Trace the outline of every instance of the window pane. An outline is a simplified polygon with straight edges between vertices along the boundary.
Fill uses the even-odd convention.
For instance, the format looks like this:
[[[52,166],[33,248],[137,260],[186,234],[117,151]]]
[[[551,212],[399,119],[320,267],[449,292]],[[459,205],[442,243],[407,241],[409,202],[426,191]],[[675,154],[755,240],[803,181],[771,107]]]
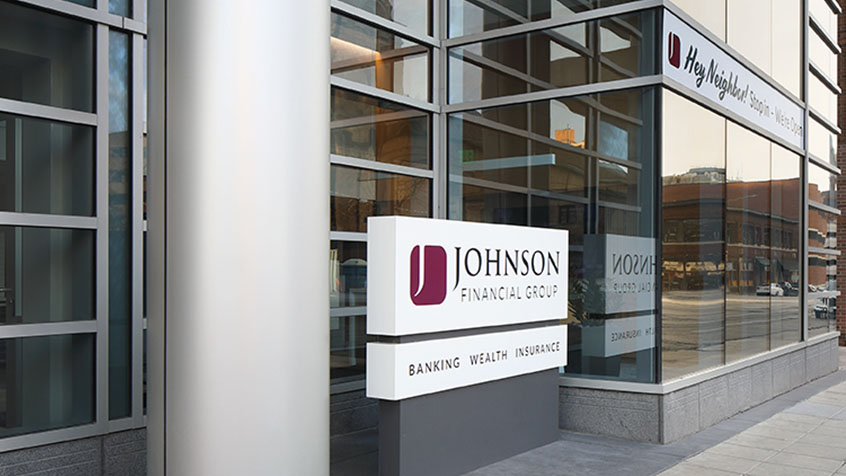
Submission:
[[[835,135],[814,119],[810,118],[808,122],[809,126],[808,133],[808,151],[823,161],[827,161],[832,165],[837,165],[836,158],[836,153],[837,139]]]
[[[132,0],[108,0],[109,4],[109,12],[114,14],[119,15],[126,17],[131,17],[132,5]]]
[[[812,108],[834,124],[837,124],[837,95],[830,90],[815,74],[809,74],[809,78],[808,82],[809,86],[808,98],[810,107]]]
[[[92,127],[73,125],[0,113],[0,211],[90,216],[94,214],[94,131]]]
[[[430,0],[393,0],[389,2],[378,0],[340,0],[342,1],[379,16],[393,21],[409,28],[421,34],[430,34],[431,31],[429,27],[430,19]]]
[[[431,216],[431,185],[428,179],[332,165],[330,173],[331,207],[331,222],[330,229],[334,231],[349,231],[366,232],[366,220],[368,216],[395,215],[426,217]]]
[[[587,206],[581,203],[575,203],[534,195],[531,198],[531,226],[547,228],[565,229],[569,231],[569,242],[570,246],[583,244],[585,231],[587,224],[585,217]]]
[[[6,2],[0,2],[0,70],[2,74],[0,81],[0,97],[41,104],[93,112],[93,70],[93,26],[83,22]]]
[[[770,297],[783,296],[784,290],[776,283],[771,282],[772,263],[770,259],[771,231],[770,212],[771,207],[770,158],[770,144],[768,140],[732,122],[727,122],[726,215],[726,281],[726,362],[736,361],[769,350],[769,329]]]
[[[357,315],[355,316],[336,316],[330,317],[330,377],[333,383],[364,378],[365,373],[366,343],[367,339],[365,315]]]
[[[429,100],[429,48],[413,41],[370,26],[347,17],[333,13],[331,29],[331,74],[341,78],[425,101]]]
[[[455,37],[497,29],[522,23],[552,18],[565,18],[577,13],[610,6],[626,3],[634,0],[492,0],[488,2],[480,2],[469,0],[449,0],[449,37]]]
[[[828,79],[837,84],[836,76],[837,68],[836,60],[837,56],[834,53],[814,30],[810,29],[808,34],[809,56],[810,61],[814,63]]]
[[[450,218],[460,218],[464,221],[521,225],[528,225],[527,208],[528,200],[525,194],[502,191],[474,186],[465,184],[460,194],[463,198],[461,213],[456,217],[451,214]],[[451,192],[453,186],[451,183]]]
[[[771,316],[771,349],[799,341],[801,337],[801,303],[799,294],[801,290],[799,242],[802,236],[800,225],[802,196],[800,179],[801,161],[799,156],[775,144],[771,144],[771,172],[772,176],[771,189],[771,200],[772,212],[770,220],[771,236],[771,282],[781,285],[784,296],[770,296]]]
[[[834,329],[835,325],[837,300],[840,294],[830,293],[813,293],[808,295],[808,323],[809,337],[820,335]]]
[[[801,87],[803,66],[802,61],[802,14],[803,2],[796,0],[772,0],[772,6],[771,10],[772,20],[771,36],[772,40],[772,77],[797,97],[802,97]]]
[[[77,334],[75,335],[22,338],[0,340],[0,389],[4,397],[0,400],[0,437],[5,437],[61,428],[94,422],[94,392],[95,385],[94,370],[94,334]]]
[[[820,248],[833,250],[837,249],[837,215],[823,211],[814,207],[809,207],[808,214],[808,246],[814,248]]]
[[[837,176],[818,166],[811,163],[809,167],[808,183],[809,181],[808,200],[837,208]]]
[[[836,291],[836,256],[819,253],[809,253],[808,258],[808,273],[809,293],[832,291]]]
[[[475,43],[451,49],[449,63],[449,102],[456,103],[531,92],[635,77],[655,73],[656,67],[651,46],[654,40],[655,14],[652,10],[615,18],[598,20],[532,33]]]
[[[723,337],[725,274],[725,250],[723,232],[725,216],[725,119],[665,89],[663,96],[662,170],[663,190],[662,218],[663,222],[662,293],[663,380],[670,380],[694,372],[723,364],[724,341]]]
[[[366,306],[367,259],[367,242],[330,241],[330,308]]]
[[[825,0],[809,0],[809,6],[810,14],[814,16],[820,26],[828,33],[831,38],[837,38],[837,16]]]
[[[109,46],[109,259],[109,415],[111,420],[131,416],[131,375],[132,249],[132,171],[130,113],[129,35],[111,30]]]
[[[756,66],[766,73],[771,73],[772,69],[771,59],[773,55],[772,46],[772,1],[727,0],[726,4],[727,12],[727,40],[728,44]],[[791,40],[795,43],[800,43],[801,39],[798,35]],[[761,18],[761,20],[750,24],[750,18]],[[782,34],[787,34],[785,30]],[[800,67],[797,62],[796,67]]]
[[[427,169],[429,168],[429,131],[430,123],[429,114],[387,101],[366,96],[333,87],[331,97],[330,149],[332,154],[374,161]]]
[[[89,230],[54,229],[0,226],[0,262],[3,266],[0,275],[0,324],[23,324],[94,319],[94,232]]]

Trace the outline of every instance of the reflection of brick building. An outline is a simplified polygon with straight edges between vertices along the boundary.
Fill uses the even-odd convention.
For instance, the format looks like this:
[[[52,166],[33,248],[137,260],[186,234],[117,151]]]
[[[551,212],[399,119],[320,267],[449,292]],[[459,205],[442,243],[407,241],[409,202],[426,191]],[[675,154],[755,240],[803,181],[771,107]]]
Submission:
[[[801,237],[799,226],[800,182],[798,178],[763,182],[722,183],[722,170],[698,170],[683,175],[664,178],[663,199],[663,285],[689,289],[717,288],[724,283],[729,291],[751,293],[757,285],[769,283],[790,283],[798,288],[800,266],[798,250]],[[771,197],[796,197],[775,202]],[[724,205],[726,214],[724,228],[723,215]]]

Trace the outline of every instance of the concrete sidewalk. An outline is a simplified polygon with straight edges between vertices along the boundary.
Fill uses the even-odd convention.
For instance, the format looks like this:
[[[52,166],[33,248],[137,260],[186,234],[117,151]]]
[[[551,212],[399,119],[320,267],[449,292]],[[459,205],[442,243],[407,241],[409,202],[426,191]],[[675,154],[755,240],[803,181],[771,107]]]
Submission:
[[[658,474],[669,476],[692,475],[752,475],[777,476],[846,474],[846,369],[846,348],[840,348],[840,370],[796,389],[691,436],[668,445],[655,445],[562,431],[559,441],[468,473],[474,476],[606,475],[647,476]]]

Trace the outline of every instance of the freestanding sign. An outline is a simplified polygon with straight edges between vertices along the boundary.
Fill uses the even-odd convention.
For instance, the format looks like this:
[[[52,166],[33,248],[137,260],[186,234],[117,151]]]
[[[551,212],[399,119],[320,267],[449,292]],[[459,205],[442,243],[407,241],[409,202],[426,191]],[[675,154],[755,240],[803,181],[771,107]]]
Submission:
[[[367,343],[366,396],[380,399],[380,474],[458,474],[552,441],[557,437],[558,405],[557,369],[567,361],[567,326],[559,324],[567,314],[568,231],[404,217],[372,217],[368,219],[367,326],[369,335],[378,336],[380,341]]]

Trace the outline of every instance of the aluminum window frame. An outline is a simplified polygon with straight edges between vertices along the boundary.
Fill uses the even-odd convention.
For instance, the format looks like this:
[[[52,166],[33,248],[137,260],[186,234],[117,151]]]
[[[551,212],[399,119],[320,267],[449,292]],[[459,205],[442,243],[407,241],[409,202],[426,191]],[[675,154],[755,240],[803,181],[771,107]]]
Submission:
[[[95,233],[94,266],[94,319],[89,320],[0,326],[0,339],[87,334],[94,335],[94,422],[81,425],[0,438],[0,452],[3,452],[107,434],[113,432],[146,427],[146,418],[143,412],[143,286],[144,274],[143,231],[143,87],[143,43],[146,37],[146,0],[133,0],[133,19],[108,13],[108,0],[99,0],[96,9],[61,0],[15,0],[19,4],[49,14],[61,15],[85,21],[94,27],[94,83],[95,111],[90,113],[64,108],[0,98],[0,112],[38,119],[90,127],[94,129],[93,165],[94,173],[94,216],[84,216],[7,212],[0,212],[0,226],[90,230]],[[131,186],[132,190],[131,208],[132,212],[131,354],[132,384],[130,417],[109,421],[108,349],[109,345],[108,205],[109,117],[109,30],[121,31],[130,35],[131,118],[131,137],[129,147],[132,164]]]

